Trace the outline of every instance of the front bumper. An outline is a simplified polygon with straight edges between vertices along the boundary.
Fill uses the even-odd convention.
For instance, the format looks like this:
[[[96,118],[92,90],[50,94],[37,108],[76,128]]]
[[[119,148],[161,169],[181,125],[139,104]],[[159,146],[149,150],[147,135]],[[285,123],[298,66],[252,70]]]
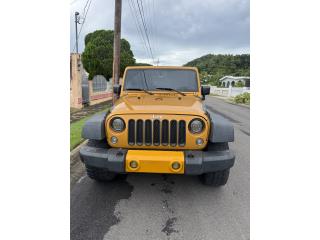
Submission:
[[[183,173],[187,175],[198,175],[209,172],[213,172],[221,170],[225,170],[230,168],[234,165],[235,157],[231,150],[219,151],[206,151],[188,150],[179,152],[183,152],[183,160],[184,166]],[[107,148],[104,146],[96,146],[84,145],[80,150],[80,156],[82,161],[87,165],[92,167],[108,169],[109,171],[119,173],[126,173],[126,160],[128,149],[114,148]],[[148,152],[151,150],[138,150],[142,153],[144,152]],[[158,151],[167,153],[171,151],[169,151]],[[176,173],[174,172],[165,172],[168,173]]]

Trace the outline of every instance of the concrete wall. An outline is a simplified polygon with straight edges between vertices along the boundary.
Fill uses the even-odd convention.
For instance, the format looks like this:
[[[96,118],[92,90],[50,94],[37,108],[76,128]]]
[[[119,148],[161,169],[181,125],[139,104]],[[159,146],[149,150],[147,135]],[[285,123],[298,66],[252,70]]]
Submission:
[[[80,55],[78,54],[71,54],[70,57],[70,107],[80,109],[82,108],[82,98],[81,79],[81,66]]]
[[[79,109],[83,108],[82,99],[82,77],[85,72],[81,62],[81,58],[80,54],[71,53],[70,58],[70,107]],[[89,105],[94,105],[102,102],[107,101],[112,99],[112,90],[111,83],[109,80],[108,85],[106,91],[98,92],[93,92],[93,86],[92,81],[88,80],[89,88]]]
[[[246,87],[231,87],[231,86],[228,88],[219,88],[215,86],[210,86],[210,93],[213,94],[214,94],[227,97],[233,97],[240,94],[247,92],[250,93],[250,89]]]
[[[89,91],[90,101],[89,105],[93,105],[113,99],[112,98],[111,85],[112,84],[108,82],[107,88],[106,91],[97,92],[93,92],[93,80],[89,81]]]

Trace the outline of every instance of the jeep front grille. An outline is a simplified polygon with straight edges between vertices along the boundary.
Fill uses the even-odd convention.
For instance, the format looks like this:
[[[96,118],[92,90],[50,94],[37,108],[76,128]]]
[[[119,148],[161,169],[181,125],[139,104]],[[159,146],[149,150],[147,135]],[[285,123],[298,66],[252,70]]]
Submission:
[[[183,120],[178,121],[174,120],[169,121],[165,119],[161,121],[159,120],[148,120],[150,119],[144,121],[140,119],[138,120],[130,119],[128,123],[128,145],[137,145],[139,146],[144,145],[148,146],[152,145],[157,146],[161,145],[165,146],[169,145],[173,147],[178,145],[183,147],[186,143],[186,122]]]

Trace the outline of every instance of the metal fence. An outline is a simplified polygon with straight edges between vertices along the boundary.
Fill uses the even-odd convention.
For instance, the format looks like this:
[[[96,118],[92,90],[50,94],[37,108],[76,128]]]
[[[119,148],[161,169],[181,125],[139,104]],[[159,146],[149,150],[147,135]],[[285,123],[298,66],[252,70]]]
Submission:
[[[95,77],[94,75],[92,82],[93,80],[93,92],[101,92],[106,91],[107,87],[107,81],[105,77],[101,75],[96,75]]]

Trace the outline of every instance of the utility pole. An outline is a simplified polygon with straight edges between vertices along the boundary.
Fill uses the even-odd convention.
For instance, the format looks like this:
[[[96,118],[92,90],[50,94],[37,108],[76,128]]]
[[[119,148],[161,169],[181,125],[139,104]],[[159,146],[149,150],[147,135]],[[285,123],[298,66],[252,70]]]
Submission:
[[[114,45],[113,64],[113,85],[118,84],[119,84],[120,74],[120,49],[121,29],[121,16],[122,0],[115,0],[115,9],[114,28]],[[113,104],[117,98],[117,97],[113,92]]]
[[[78,15],[79,17],[79,12],[75,12],[75,23],[76,37],[76,52],[78,55],[78,33],[77,26],[79,22],[79,18]]]

